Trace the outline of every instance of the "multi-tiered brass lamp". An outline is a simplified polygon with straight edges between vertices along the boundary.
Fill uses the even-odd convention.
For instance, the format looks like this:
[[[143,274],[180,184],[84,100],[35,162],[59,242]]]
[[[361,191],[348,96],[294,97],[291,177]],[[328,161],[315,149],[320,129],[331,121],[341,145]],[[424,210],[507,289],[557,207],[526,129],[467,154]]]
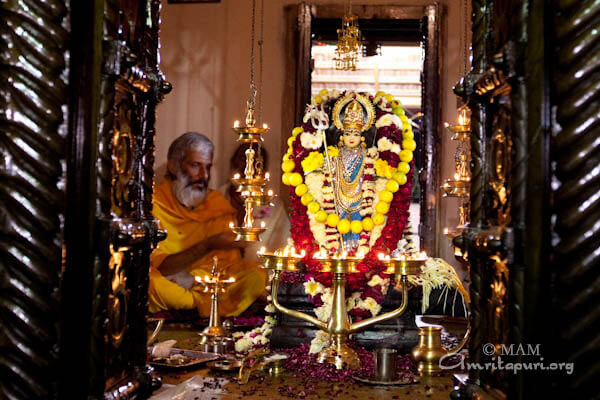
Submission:
[[[452,239],[461,233],[468,221],[469,207],[470,179],[470,168],[469,163],[470,155],[469,144],[471,131],[470,120],[471,111],[466,104],[458,108],[458,123],[455,125],[446,124],[446,128],[453,134],[451,139],[459,142],[455,155],[455,173],[453,179],[447,179],[441,187],[443,193],[443,197],[454,197],[459,199],[459,224],[455,229],[451,230],[445,227],[444,231],[445,235]],[[460,249],[455,248],[455,256],[459,257],[462,256]]]
[[[262,150],[263,134],[268,131],[267,123],[258,128],[255,107],[257,92],[257,88],[254,81],[254,42],[256,1],[252,0],[251,40],[250,53],[250,97],[247,103],[245,126],[240,126],[239,120],[234,122],[233,130],[238,136],[238,142],[242,144],[248,144],[245,154],[245,167],[243,175],[236,173],[231,180],[237,191],[244,201],[245,214],[241,226],[237,226],[232,222],[229,227],[237,235],[235,240],[253,242],[260,240],[260,234],[265,231],[265,224],[262,220],[260,226],[255,226],[254,215],[254,208],[269,205],[274,197],[273,190],[264,191],[269,179],[269,173],[264,171],[264,164]],[[260,50],[260,63],[262,71],[262,45],[263,41],[262,22],[264,10],[264,4],[261,8],[261,36],[258,43]],[[260,120],[261,103],[259,95],[258,118]],[[260,79],[262,86],[262,72]]]
[[[273,190],[264,191],[269,179],[269,173],[263,171],[263,161],[261,145],[263,141],[262,135],[268,131],[268,127],[265,123],[262,127],[256,127],[256,121],[254,115],[253,101],[249,100],[247,104],[247,110],[245,122],[245,126],[240,126],[238,121],[235,122],[233,129],[239,136],[238,141],[242,143],[248,143],[249,147],[245,152],[245,167],[243,175],[236,173],[231,180],[237,191],[244,200],[245,213],[242,225],[238,227],[231,223],[230,228],[237,235],[235,241],[247,241],[251,242],[260,240],[260,234],[265,231],[265,224],[263,220],[260,226],[255,226],[254,216],[253,215],[255,207],[265,206],[270,204],[274,197]]]
[[[453,179],[446,179],[442,187],[444,197],[449,197],[468,198],[470,185],[469,158],[469,150],[468,146],[471,131],[470,126],[470,110],[466,105],[462,105],[458,110],[459,114],[458,120],[458,124],[454,125],[446,124],[446,128],[450,130],[453,134],[452,139],[459,142],[455,156],[455,173]]]

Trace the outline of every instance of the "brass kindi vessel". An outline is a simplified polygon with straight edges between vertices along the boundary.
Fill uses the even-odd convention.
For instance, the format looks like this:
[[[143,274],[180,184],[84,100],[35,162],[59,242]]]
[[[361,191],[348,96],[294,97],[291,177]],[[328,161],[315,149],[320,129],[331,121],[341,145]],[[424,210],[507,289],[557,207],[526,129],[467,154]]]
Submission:
[[[467,341],[470,333],[470,328],[468,328],[462,341],[455,347],[449,350],[442,345],[441,334],[442,328],[438,326],[427,326],[420,328],[419,336],[419,343],[412,351],[413,358],[418,364],[418,370],[421,375],[429,376],[440,374],[442,370],[440,367],[440,359],[444,356],[458,352],[463,348]]]

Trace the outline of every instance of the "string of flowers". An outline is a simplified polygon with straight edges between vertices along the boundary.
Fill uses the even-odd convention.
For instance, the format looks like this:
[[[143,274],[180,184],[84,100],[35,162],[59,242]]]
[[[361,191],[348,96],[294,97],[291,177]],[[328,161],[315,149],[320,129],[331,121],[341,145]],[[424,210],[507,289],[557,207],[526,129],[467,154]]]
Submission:
[[[243,332],[234,332],[232,335],[235,341],[234,346],[236,353],[245,354],[258,348],[266,346],[269,342],[272,329],[276,322],[276,321],[273,315],[276,311],[273,305],[270,302],[265,308],[266,316],[263,325],[245,333]]]

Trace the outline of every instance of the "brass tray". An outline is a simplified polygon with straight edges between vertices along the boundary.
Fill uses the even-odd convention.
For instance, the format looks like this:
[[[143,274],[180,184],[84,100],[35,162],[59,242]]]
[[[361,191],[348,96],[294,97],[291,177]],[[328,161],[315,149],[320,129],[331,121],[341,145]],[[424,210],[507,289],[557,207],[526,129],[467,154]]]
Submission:
[[[362,378],[357,376],[353,376],[354,380],[360,383],[377,386],[394,386],[414,384],[420,383],[418,377],[414,377],[413,379],[403,379],[391,381],[377,381],[373,379],[366,378]]]
[[[172,348],[169,357],[150,357],[149,362],[150,365],[161,368],[176,369],[181,369],[193,367],[201,365],[201,364],[221,358],[221,356],[217,354],[198,351]],[[151,348],[148,349],[149,353],[151,354]]]

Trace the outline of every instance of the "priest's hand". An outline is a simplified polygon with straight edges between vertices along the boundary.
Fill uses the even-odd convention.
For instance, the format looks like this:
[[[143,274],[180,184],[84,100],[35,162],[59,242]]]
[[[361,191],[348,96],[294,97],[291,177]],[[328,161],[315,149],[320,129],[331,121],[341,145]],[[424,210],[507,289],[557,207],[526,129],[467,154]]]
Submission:
[[[163,275],[170,275],[187,269],[197,261],[213,250],[223,249],[244,248],[247,246],[248,242],[236,242],[234,232],[223,232],[223,233],[211,236],[205,239],[193,246],[179,253],[168,255],[158,267],[158,268]]]

